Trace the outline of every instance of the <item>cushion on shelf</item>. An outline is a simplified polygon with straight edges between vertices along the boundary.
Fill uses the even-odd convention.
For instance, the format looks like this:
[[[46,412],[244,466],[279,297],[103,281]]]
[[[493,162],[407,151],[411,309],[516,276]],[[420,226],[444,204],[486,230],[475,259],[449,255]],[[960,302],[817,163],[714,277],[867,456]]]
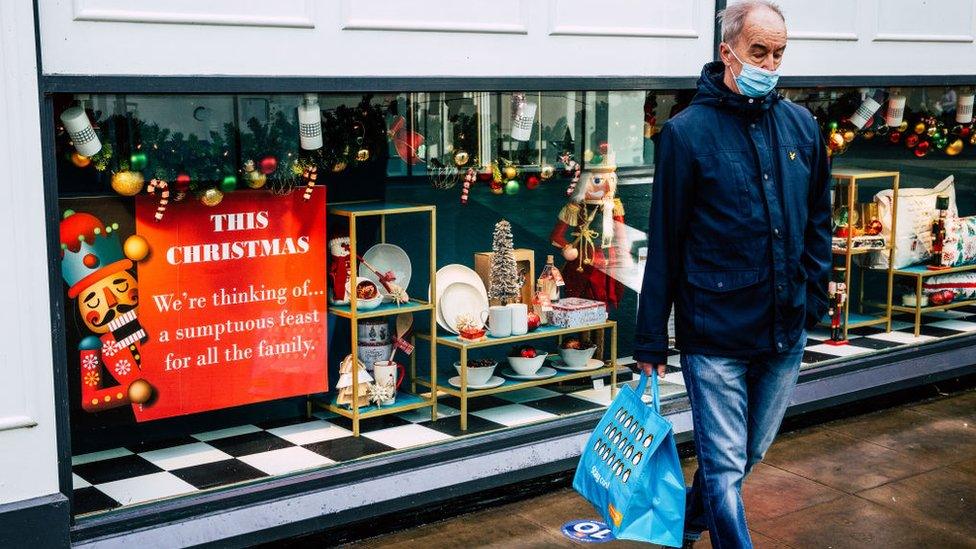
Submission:
[[[946,225],[946,239],[943,246],[942,257],[942,265],[954,267],[976,264],[976,216],[965,217],[948,219]]]
[[[947,290],[952,291],[955,295],[955,300],[965,299],[966,300],[976,298],[976,272],[966,272],[962,273],[953,273],[942,275],[937,275],[926,279],[923,283],[923,294],[930,295]]]
[[[932,257],[932,241],[931,228],[933,219],[937,217],[936,198],[943,193],[949,196],[949,218],[958,218],[954,182],[954,177],[950,175],[933,188],[901,188],[898,192],[895,244],[894,268],[902,268],[915,264],[923,263]],[[879,213],[883,226],[882,236],[891,243],[891,232],[893,189],[887,189],[876,194],[874,199],[878,204]],[[888,251],[866,253],[861,265],[870,268],[888,268]]]

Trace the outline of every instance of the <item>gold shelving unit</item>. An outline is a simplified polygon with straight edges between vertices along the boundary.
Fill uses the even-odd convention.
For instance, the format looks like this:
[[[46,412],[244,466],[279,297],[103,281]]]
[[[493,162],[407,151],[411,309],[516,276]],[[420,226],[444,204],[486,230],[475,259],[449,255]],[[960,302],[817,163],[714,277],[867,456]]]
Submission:
[[[329,214],[347,218],[349,226],[350,246],[350,272],[354,281],[359,271],[357,232],[357,220],[366,217],[380,217],[380,241],[386,243],[386,222],[388,216],[406,214],[427,213],[429,220],[429,264],[430,300],[411,299],[409,303],[402,304],[384,303],[374,310],[358,311],[355,284],[351,284],[350,301],[348,305],[329,305],[329,312],[351,321],[351,353],[353,357],[358,357],[358,324],[361,319],[427,311],[430,317],[429,334],[436,335],[436,276],[436,207],[432,205],[421,205],[372,201],[333,204],[329,209]],[[438,389],[436,381],[437,355],[437,341],[432,341],[430,347],[430,377],[435,382],[428,384],[430,393],[420,394],[399,390],[394,404],[379,406],[373,405],[361,407],[338,405],[334,397],[319,405],[332,412],[351,419],[354,436],[359,436],[361,420],[374,417],[430,407],[432,421],[437,419],[437,401]],[[360,402],[359,368],[353,366],[352,373],[353,403]],[[415,351],[410,358],[411,384],[418,378]],[[411,340],[424,334],[417,333]]]

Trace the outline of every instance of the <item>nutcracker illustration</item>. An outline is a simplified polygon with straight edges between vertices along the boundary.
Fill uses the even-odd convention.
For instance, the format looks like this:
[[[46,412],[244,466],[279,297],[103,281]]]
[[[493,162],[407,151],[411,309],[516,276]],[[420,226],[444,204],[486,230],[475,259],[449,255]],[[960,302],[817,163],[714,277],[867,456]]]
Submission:
[[[949,207],[949,195],[938,195],[936,202],[936,208],[938,211],[938,216],[933,220],[931,229],[932,237],[932,251],[933,257],[931,263],[927,268],[931,270],[941,270],[949,268],[943,264],[943,250],[947,236],[946,227],[947,218]]]
[[[602,163],[588,167],[569,201],[558,214],[558,220],[550,235],[551,244],[560,249],[566,262],[562,270],[562,276],[565,283],[564,296],[585,298],[607,302],[611,306],[616,306],[623,293],[623,285],[614,275],[630,258],[624,223],[624,209],[621,201],[616,197],[617,177],[613,152],[605,151]],[[565,235],[569,228],[572,240],[567,240]]]
[[[137,281],[129,271],[135,261],[143,260],[148,253],[148,245],[143,238],[135,235],[126,240],[124,248],[120,243],[117,224],[107,225],[91,214],[66,210],[60,225],[60,236],[62,255],[62,275],[68,287],[68,298],[76,300],[80,315],[86,327],[94,334],[83,338],[79,344],[82,408],[91,412],[128,405],[144,407],[153,396],[153,386],[142,377],[140,347],[149,340],[137,317],[138,295]],[[103,376],[106,371],[117,385],[107,385]]]

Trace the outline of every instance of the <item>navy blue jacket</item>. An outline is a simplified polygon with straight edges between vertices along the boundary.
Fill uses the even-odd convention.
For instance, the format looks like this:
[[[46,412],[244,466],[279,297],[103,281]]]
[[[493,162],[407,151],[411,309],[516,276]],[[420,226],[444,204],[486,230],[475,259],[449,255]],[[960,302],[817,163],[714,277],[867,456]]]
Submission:
[[[668,347],[667,320],[674,303],[677,347],[684,353],[737,357],[753,357],[785,351],[795,344],[804,328],[812,328],[827,310],[826,289],[831,263],[829,183],[829,165],[817,121],[808,110],[787,100],[774,91],[755,99],[734,93],[722,82],[724,64],[715,61],[704,66],[692,104],[665,123],[659,138],[651,204],[647,262],[640,296],[634,357],[639,362],[665,363]]]

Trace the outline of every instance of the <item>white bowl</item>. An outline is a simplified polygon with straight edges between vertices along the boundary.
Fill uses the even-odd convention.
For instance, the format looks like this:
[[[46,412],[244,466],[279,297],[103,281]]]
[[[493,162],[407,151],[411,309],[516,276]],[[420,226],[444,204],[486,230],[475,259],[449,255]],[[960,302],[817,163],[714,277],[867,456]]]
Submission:
[[[520,375],[525,376],[531,376],[536,374],[545,362],[548,353],[538,353],[536,357],[531,358],[519,357],[506,357],[513,370]]]
[[[583,368],[593,356],[595,354],[596,346],[592,346],[587,349],[560,349],[559,354],[566,366],[573,368]]]
[[[368,299],[357,299],[357,310],[364,311],[375,309],[381,305],[383,301],[382,293],[379,286],[368,279],[358,276],[356,284],[357,289],[360,284],[367,283],[371,284],[377,289],[377,294],[375,297]]]
[[[477,367],[467,366],[467,386],[478,386],[487,384],[494,372],[497,366],[497,362],[493,362],[492,366]],[[454,364],[459,376],[461,375],[461,366],[460,361],[456,361]]]

